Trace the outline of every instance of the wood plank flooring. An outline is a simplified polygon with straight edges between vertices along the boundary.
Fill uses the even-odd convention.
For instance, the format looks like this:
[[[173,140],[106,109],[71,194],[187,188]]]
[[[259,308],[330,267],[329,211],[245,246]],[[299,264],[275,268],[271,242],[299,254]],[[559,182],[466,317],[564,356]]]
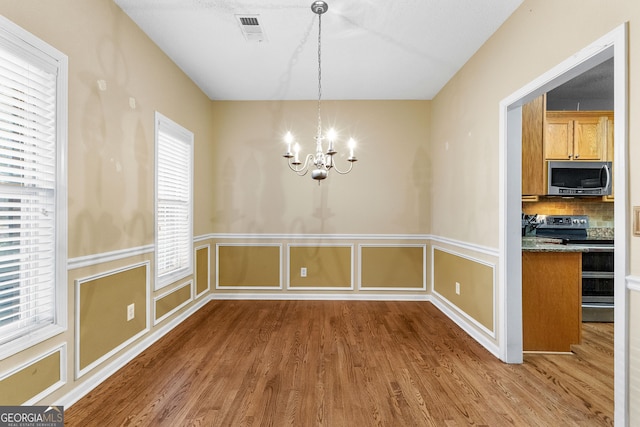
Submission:
[[[583,343],[570,355],[525,354],[524,365],[506,365],[495,358],[428,302],[311,301],[212,301],[71,407],[65,413],[66,426],[467,426],[600,426],[613,425],[613,324],[584,324]]]

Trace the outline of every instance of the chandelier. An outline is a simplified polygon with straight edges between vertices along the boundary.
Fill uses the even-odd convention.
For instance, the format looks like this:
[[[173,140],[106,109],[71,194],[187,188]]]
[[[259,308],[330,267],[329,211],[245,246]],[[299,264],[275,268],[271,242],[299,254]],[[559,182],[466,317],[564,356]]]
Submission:
[[[348,144],[350,154],[347,159],[349,166],[347,170],[341,171],[337,166],[333,157],[337,152],[334,147],[337,135],[334,129],[329,129],[324,137],[322,134],[321,115],[321,101],[322,95],[321,72],[321,17],[328,9],[327,3],[323,1],[314,1],[311,5],[311,10],[318,15],[318,93],[317,113],[318,115],[317,121],[316,150],[316,154],[309,154],[305,157],[304,164],[300,161],[300,146],[294,139],[293,135],[289,132],[285,135],[285,142],[287,145],[287,150],[283,157],[287,158],[289,168],[295,172],[300,176],[306,175],[309,169],[313,169],[311,173],[311,177],[319,182],[326,179],[331,169],[333,169],[340,174],[347,174],[352,170],[353,164],[357,159],[354,154],[355,144],[355,140],[350,138]],[[328,146],[325,152],[323,148],[323,139],[328,139]]]

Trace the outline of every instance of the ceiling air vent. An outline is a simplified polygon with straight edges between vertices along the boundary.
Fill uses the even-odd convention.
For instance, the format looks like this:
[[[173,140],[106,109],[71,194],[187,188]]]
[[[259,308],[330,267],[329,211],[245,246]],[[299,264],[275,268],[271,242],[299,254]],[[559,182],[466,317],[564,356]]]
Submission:
[[[246,40],[250,42],[266,42],[267,38],[265,33],[259,21],[259,15],[235,15],[238,21],[242,32]]]

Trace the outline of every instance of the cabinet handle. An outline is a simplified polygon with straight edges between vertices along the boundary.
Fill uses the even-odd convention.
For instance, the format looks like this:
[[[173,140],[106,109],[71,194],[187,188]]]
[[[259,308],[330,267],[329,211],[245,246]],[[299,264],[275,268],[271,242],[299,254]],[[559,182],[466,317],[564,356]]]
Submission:
[[[579,159],[579,154],[575,155],[576,160],[578,157]]]

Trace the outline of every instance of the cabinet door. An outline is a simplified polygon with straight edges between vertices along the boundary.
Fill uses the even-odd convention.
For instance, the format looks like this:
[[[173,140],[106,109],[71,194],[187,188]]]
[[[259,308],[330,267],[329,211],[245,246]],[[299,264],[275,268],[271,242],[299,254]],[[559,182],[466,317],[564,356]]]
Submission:
[[[545,129],[545,147],[544,151],[546,160],[572,160],[573,154],[573,145],[574,121],[570,119],[561,117],[547,117]]]
[[[543,125],[545,110],[545,94],[522,106],[522,194],[526,196],[537,196],[546,194],[545,180],[546,176],[545,164],[543,156],[543,135],[544,129]]]
[[[574,121],[574,133],[573,160],[602,160],[603,156],[603,150],[606,146],[606,128],[603,124],[600,117],[582,117]]]

